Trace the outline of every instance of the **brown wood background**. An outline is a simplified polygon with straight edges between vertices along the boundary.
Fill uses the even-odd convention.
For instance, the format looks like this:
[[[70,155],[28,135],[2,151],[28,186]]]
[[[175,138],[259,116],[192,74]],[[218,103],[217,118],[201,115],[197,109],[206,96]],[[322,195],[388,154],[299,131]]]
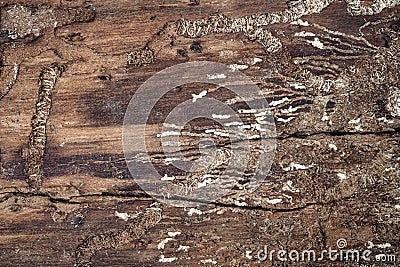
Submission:
[[[275,249],[314,249],[318,251],[336,246],[337,239],[346,238],[349,248],[362,250],[370,246],[374,254],[396,255],[398,261],[390,263],[371,262],[378,266],[398,266],[400,258],[399,127],[400,123],[399,54],[400,50],[398,1],[361,1],[361,7],[351,0],[264,1],[158,0],[70,1],[1,1],[0,39],[1,55],[0,122],[1,175],[0,184],[0,266],[155,266],[279,266],[280,262],[259,262],[253,256],[265,245]],[[267,100],[276,104],[271,107],[277,126],[277,149],[274,162],[265,182],[252,195],[239,188],[217,202],[194,209],[150,205],[156,201],[140,190],[125,165],[122,147],[122,122],[127,105],[139,86],[155,73],[175,64],[199,60],[241,65],[243,72],[259,85]],[[215,19],[267,14],[282,14],[278,22],[261,27],[272,39],[252,38],[251,32],[232,32],[228,29],[191,39],[175,29],[174,22],[206,18]],[[156,108],[161,112],[169,110],[185,99],[204,90],[204,86],[183,86]],[[288,263],[288,266],[345,266],[343,262],[318,262]],[[226,101],[233,96],[216,89],[210,96]],[[154,142],[149,151],[159,155],[158,145]],[[119,213],[128,213],[131,217],[124,221]],[[274,41],[281,45],[276,50],[270,47]],[[161,124],[154,122],[153,127],[158,130]],[[170,237],[164,247],[159,245]]]

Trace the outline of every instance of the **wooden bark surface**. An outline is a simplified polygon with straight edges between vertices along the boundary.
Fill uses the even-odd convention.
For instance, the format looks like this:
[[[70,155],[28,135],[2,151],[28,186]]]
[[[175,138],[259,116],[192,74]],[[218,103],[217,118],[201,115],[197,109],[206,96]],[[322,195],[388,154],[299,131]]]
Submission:
[[[361,7],[353,1],[316,0],[300,1],[211,1],[207,0],[107,1],[20,1],[0,2],[1,85],[0,90],[0,174],[0,266],[7,266],[196,266],[280,266],[281,262],[260,262],[253,256],[266,245],[274,249],[335,249],[338,238],[346,238],[349,248],[362,250],[370,246],[374,254],[396,255],[397,261],[388,263],[372,262],[377,266],[397,266],[400,259],[399,129],[400,125],[400,53],[398,1],[361,1]],[[260,87],[271,108],[276,124],[276,152],[271,169],[263,183],[253,194],[236,186],[229,195],[213,203],[193,209],[154,204],[155,200],[142,191],[130,174],[125,162],[122,145],[122,124],[129,101],[141,84],[157,72],[180,63],[204,60],[213,61],[239,68]],[[215,86],[194,84],[183,86],[166,95],[156,108],[162,117],[153,116],[149,121],[149,127],[156,132],[161,130],[162,120],[179,103],[205,90],[213,97],[223,102],[240,104],[232,93]],[[289,266],[358,266],[362,264],[326,261],[285,263]],[[218,22],[229,26],[208,31],[187,21],[202,19],[211,23]],[[196,136],[186,135],[186,157],[196,157]],[[158,159],[163,157],[158,141],[153,134],[147,151]],[[235,30],[231,20],[241,17],[251,30]],[[263,27],[250,24],[266,14],[281,14],[275,21],[267,16]],[[210,125],[199,122],[192,129],[204,132]],[[193,28],[193,35],[182,29],[183,25]]]

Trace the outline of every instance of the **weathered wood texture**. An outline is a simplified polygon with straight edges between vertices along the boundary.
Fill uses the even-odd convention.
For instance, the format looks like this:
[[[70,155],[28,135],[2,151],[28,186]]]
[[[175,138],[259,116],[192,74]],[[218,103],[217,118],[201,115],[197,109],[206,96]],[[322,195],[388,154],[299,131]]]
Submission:
[[[399,171],[400,83],[399,1],[360,1],[311,0],[303,1],[211,1],[207,0],[109,1],[21,1],[1,1],[0,39],[1,53],[0,124],[1,173],[0,186],[0,266],[166,266],[266,266],[283,264],[279,261],[260,262],[254,256],[267,244],[271,249],[322,250],[336,247],[337,238],[346,238],[349,248],[362,250],[370,247],[374,254],[396,255],[397,261],[386,264],[397,267],[400,261],[399,221],[400,217]],[[122,148],[122,123],[128,103],[140,85],[155,73],[175,64],[200,60],[215,61],[238,68],[258,85],[269,102],[276,122],[277,150],[271,170],[258,190],[251,194],[238,185],[229,195],[214,203],[192,209],[152,205],[155,201],[138,187],[127,169]],[[239,109],[242,101],[223,88],[202,84],[182,86],[166,96],[155,109],[163,116],[149,119],[151,129],[161,131],[161,119],[178,104],[205,90],[207,95]],[[361,264],[325,260],[315,262],[289,262],[288,266],[356,266]],[[188,134],[183,140],[188,144],[185,154],[189,159],[197,157],[196,136]],[[155,135],[148,148],[155,159],[163,157]],[[200,122],[188,130],[203,132],[211,126]],[[384,263],[370,262],[380,267]],[[250,120],[251,114],[242,116]]]

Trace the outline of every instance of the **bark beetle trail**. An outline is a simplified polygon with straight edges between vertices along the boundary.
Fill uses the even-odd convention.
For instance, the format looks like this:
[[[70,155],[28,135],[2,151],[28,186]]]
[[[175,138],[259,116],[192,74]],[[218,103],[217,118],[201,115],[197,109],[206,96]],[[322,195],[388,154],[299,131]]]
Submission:
[[[157,202],[156,204],[146,209],[144,213],[137,218],[133,219],[134,221],[121,230],[90,236],[80,245],[78,247],[75,252],[76,258],[76,266],[81,267],[91,266],[91,259],[96,253],[98,251],[106,249],[113,249],[120,248],[129,244],[134,240],[139,238],[145,234],[148,230],[158,224],[162,217],[162,206]]]
[[[65,68],[65,67],[54,62],[51,66],[43,69],[40,75],[39,82],[39,91],[35,113],[32,118],[31,123],[32,130],[29,139],[28,148],[24,151],[23,155],[26,160],[25,170],[27,183],[32,188],[38,190],[42,184],[43,176],[42,169],[43,159],[46,142],[46,129],[48,117],[49,117],[52,104],[52,96],[55,85]]]
[[[253,15],[234,18],[229,18],[222,14],[194,20],[179,19],[178,21],[166,23],[162,29],[158,32],[146,43],[145,47],[139,50],[128,53],[128,64],[138,67],[152,63],[155,58],[155,54],[162,49],[163,43],[168,42],[175,35],[182,36],[188,38],[197,38],[216,33],[243,33],[249,40],[261,42],[267,52],[272,53],[278,52],[282,47],[281,41],[270,32],[261,27],[281,23],[291,23],[307,15],[319,13],[336,1],[334,0],[308,0],[304,1],[294,1],[288,2],[288,9],[280,12],[274,13],[253,14]],[[380,13],[383,9],[393,7],[399,4],[400,0],[375,0],[371,5],[361,5],[359,0],[346,0],[348,13],[354,16],[363,15],[372,15]]]

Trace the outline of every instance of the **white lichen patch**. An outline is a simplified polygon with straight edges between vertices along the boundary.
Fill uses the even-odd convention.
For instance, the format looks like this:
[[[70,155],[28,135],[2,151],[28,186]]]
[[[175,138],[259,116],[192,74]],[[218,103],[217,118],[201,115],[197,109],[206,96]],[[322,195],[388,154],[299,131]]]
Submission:
[[[281,203],[283,200],[280,198],[276,198],[278,199],[268,199],[267,202],[268,204],[275,205]]]
[[[394,120],[389,120],[385,117],[380,117],[382,118],[378,118],[377,120],[388,124],[393,124],[394,122]]]
[[[166,238],[160,242],[157,246],[157,247],[159,250],[163,250],[164,249],[166,244],[170,241],[172,241],[175,239],[171,238]]]
[[[224,79],[228,77],[224,74],[215,74],[211,75],[207,74],[207,78],[211,80],[220,79]]]
[[[178,161],[182,159],[179,158],[177,157],[169,157],[165,158],[165,163],[168,165],[172,164],[174,161]]]
[[[324,44],[322,43],[318,37],[315,37],[312,41],[308,40],[306,42],[311,44],[313,46],[319,49],[323,49],[324,48]]]
[[[161,241],[157,246],[158,249],[160,250],[164,250],[166,244],[171,241],[175,240],[174,238],[182,233],[180,232],[182,231],[175,231],[173,232],[168,232],[167,235],[170,236],[166,238]]]
[[[216,114],[212,114],[212,118],[217,119],[228,119],[232,116],[230,115],[226,115]]]
[[[360,132],[364,131],[362,127],[360,125],[356,125],[355,128],[356,131]]]
[[[216,265],[217,263],[215,260],[211,259],[207,259],[205,260],[200,260],[200,263],[207,264],[211,264]]]
[[[268,109],[267,110],[261,111],[255,114],[256,117],[264,117],[268,115],[272,115],[271,111]]]
[[[239,208],[232,208],[231,206],[230,211],[233,213],[240,213],[241,211],[241,209]]]
[[[247,250],[245,255],[247,259],[251,260],[253,257],[251,256],[252,252],[251,250]]]
[[[255,109],[248,109],[250,110],[243,109],[239,109],[238,112],[240,114],[253,114],[257,113],[257,110]]]
[[[297,90],[304,90],[308,88],[304,85],[300,83],[291,83],[293,84],[289,84],[289,86],[295,88]]]
[[[202,215],[203,213],[204,212],[200,210],[195,208],[190,208],[188,212],[188,216],[198,215]]]
[[[327,146],[333,150],[333,151],[337,151],[338,149],[336,145],[334,144],[330,144]]]
[[[291,114],[297,111],[301,106],[299,106],[294,108],[291,106],[288,107],[290,108],[280,110],[281,113],[284,114]]]
[[[175,231],[177,232],[169,232],[167,233],[169,237],[175,237],[181,234],[183,232],[179,231]]]
[[[252,63],[252,65],[254,65],[263,61],[263,59],[255,57],[254,56]]]
[[[232,121],[234,122],[225,123],[224,126],[228,127],[235,126],[243,126],[243,122],[236,121]]]
[[[330,120],[329,116],[328,115],[324,115],[321,119],[322,122],[325,122]]]
[[[375,247],[381,249],[391,248],[393,246],[389,243],[375,244],[371,241],[368,241],[368,245],[367,248],[370,249],[374,248]]]
[[[356,119],[351,120],[347,123],[350,124],[359,124],[361,122],[361,118],[358,118]]]
[[[300,37],[315,37],[315,34],[311,32],[307,32],[303,31],[301,32],[297,32],[293,35],[295,36]]]
[[[362,127],[360,126],[361,120],[361,118],[357,118],[357,119],[350,120],[348,123],[349,125],[353,125],[353,126],[356,131],[361,131],[359,132],[363,131]]]
[[[193,97],[192,102],[194,103],[198,100],[206,96],[208,92],[207,90],[203,90],[203,91],[199,93],[201,94],[195,95],[197,94],[192,94],[192,99]]]
[[[249,68],[249,66],[247,65],[236,64],[232,64],[228,66],[232,72],[243,70],[245,70]]]
[[[170,123],[163,123],[163,127],[166,128],[172,128],[181,130],[185,127],[183,126],[182,126]]]
[[[187,252],[189,250],[190,246],[188,246],[180,245],[177,250],[177,252],[181,252],[182,251]]]
[[[121,213],[117,211],[115,211],[115,216],[125,221],[128,221],[129,219],[136,218],[141,214],[143,213],[141,212],[136,212],[136,214],[131,214],[125,213]]]
[[[337,176],[341,182],[347,179],[347,175],[343,173],[337,173]]]
[[[255,125],[257,125],[256,128],[260,127],[260,124],[266,124],[268,123],[267,118],[268,120],[268,116],[257,116],[256,118],[256,122],[259,123]]]
[[[256,121],[259,123],[254,124],[250,124],[250,128],[248,129],[254,129],[261,132],[265,132],[267,130],[263,128],[262,129],[261,124],[265,124],[264,121],[264,119],[262,118],[256,118]]]
[[[176,179],[176,177],[172,176],[171,177],[166,174],[161,178],[161,181],[172,181]]]
[[[269,106],[272,107],[282,104],[290,100],[288,99],[290,98],[285,97],[279,100],[273,101],[272,100],[269,104]]]
[[[289,200],[290,202],[291,203],[292,203],[293,197],[286,194],[282,194],[282,196]]]
[[[160,255],[160,257],[159,262],[166,263],[170,263],[176,260],[178,259],[175,257],[170,257],[166,258],[164,255]]]
[[[197,188],[207,187],[206,186],[213,183],[214,182],[213,179],[209,178],[207,178],[202,181],[203,182],[198,183]]]
[[[293,186],[293,182],[290,180],[286,182],[286,183],[282,188],[283,191],[288,191],[296,193],[300,192],[299,191],[299,190]]]
[[[304,165],[292,162],[291,162],[288,167],[283,168],[284,171],[302,170],[306,170],[314,166],[312,165],[306,166]]]
[[[389,243],[384,243],[382,244],[377,244],[376,247],[380,249],[384,249],[392,247],[391,246],[391,244]]]
[[[236,206],[240,206],[245,207],[243,206],[247,206],[249,205],[245,202],[242,202],[238,200],[235,200],[234,203]]]
[[[290,23],[293,25],[297,25],[306,27],[310,26],[309,22],[301,20],[302,19],[299,19]]]
[[[284,119],[286,118],[282,118],[278,117],[277,120],[279,122],[281,122],[285,123],[289,122],[294,119],[295,119],[295,117],[291,117]]]
[[[219,57],[228,58],[230,57],[234,57],[237,53],[237,52],[230,50],[223,50],[219,52]]]
[[[117,211],[115,211],[115,216],[125,221],[128,221],[130,217],[131,216],[127,213],[121,213]]]

